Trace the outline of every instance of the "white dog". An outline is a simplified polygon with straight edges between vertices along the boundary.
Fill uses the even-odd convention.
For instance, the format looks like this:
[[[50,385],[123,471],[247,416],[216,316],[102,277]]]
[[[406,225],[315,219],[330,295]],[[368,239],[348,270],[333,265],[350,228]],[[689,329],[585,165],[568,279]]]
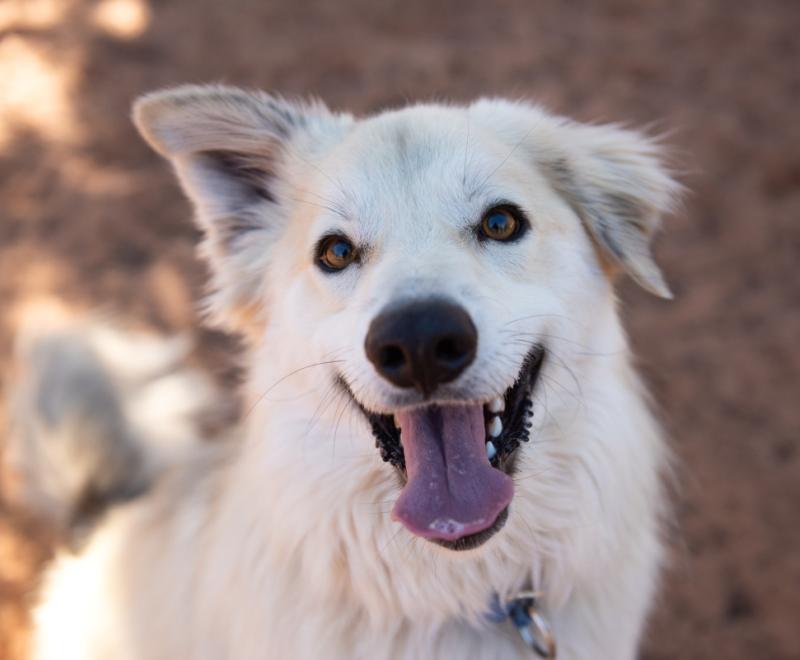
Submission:
[[[422,104],[362,119],[237,88],[189,86],[145,96],[135,105],[135,123],[149,143],[170,161],[196,209],[213,278],[207,309],[213,319],[248,338],[246,413],[240,442],[214,444],[163,471],[146,494],[110,509],[77,555],[61,555],[45,583],[36,615],[35,657],[41,660],[305,659],[535,658],[580,659],[634,659],[665,555],[659,529],[665,503],[660,476],[666,460],[665,446],[633,367],[612,287],[615,272],[622,269],[649,291],[666,298],[670,294],[650,254],[650,239],[678,191],[650,140],[624,129],[576,124],[523,103],[484,99],[466,107]]]

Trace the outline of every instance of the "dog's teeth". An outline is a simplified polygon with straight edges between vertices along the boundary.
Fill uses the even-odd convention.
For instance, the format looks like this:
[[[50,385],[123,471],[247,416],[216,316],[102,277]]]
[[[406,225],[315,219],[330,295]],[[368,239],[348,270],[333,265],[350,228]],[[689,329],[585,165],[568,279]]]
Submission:
[[[487,425],[487,432],[490,437],[495,438],[499,437],[503,429],[502,421],[499,416],[494,416]]]
[[[488,405],[488,410],[492,413],[498,413],[503,411],[505,407],[505,403],[503,397],[498,397],[491,400]]]
[[[493,442],[490,439],[486,444],[487,457],[490,461],[496,456],[497,452],[496,448]]]

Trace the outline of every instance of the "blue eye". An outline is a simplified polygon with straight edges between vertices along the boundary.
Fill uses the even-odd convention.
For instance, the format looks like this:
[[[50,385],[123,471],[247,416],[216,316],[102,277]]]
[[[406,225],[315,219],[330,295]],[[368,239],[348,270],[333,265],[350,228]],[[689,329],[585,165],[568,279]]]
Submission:
[[[317,263],[322,270],[329,272],[337,272],[343,270],[356,260],[357,256],[357,250],[350,240],[343,236],[339,235],[332,235],[322,239],[318,245],[317,250]]]
[[[506,242],[514,239],[518,237],[524,227],[521,215],[508,207],[494,207],[486,212],[482,219],[479,232],[481,236],[495,241]]]

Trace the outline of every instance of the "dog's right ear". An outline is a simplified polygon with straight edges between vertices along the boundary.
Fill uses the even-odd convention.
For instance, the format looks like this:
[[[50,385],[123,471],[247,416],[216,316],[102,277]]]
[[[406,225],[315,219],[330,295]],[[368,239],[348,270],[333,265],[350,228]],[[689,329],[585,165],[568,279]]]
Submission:
[[[309,159],[343,136],[353,121],[349,115],[334,114],[320,103],[295,103],[263,93],[222,86],[185,86],[146,95],[137,100],[133,109],[133,121],[145,139],[156,151],[171,161],[184,190],[196,207],[197,220],[206,235],[201,250],[210,263],[212,274],[212,290],[207,300],[207,309],[212,319],[228,329],[248,334],[257,333],[263,322],[263,282],[269,256],[268,246],[285,224],[292,195],[289,169],[293,156]]]

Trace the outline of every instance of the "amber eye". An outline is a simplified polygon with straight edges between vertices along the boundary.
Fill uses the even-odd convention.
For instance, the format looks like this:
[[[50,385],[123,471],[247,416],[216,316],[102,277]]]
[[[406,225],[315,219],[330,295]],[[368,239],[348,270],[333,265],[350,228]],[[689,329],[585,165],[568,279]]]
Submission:
[[[505,207],[494,207],[485,213],[482,219],[480,227],[480,233],[482,237],[497,241],[508,241],[518,237],[522,228],[521,220],[517,216],[512,209]]]
[[[346,237],[339,235],[332,235],[322,239],[318,245],[317,254],[317,263],[324,270],[328,272],[335,272],[343,270],[351,264],[357,258],[357,251],[353,244]]]

